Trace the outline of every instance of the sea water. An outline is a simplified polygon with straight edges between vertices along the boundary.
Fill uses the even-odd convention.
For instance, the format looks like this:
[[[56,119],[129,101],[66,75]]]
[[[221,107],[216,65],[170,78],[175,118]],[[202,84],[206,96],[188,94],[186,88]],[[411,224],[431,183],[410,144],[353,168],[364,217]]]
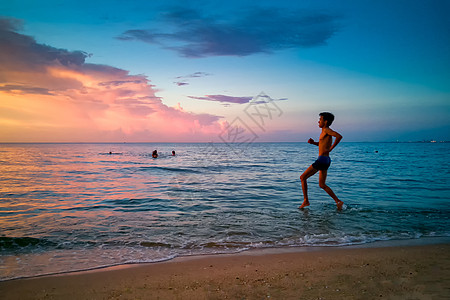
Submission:
[[[179,256],[240,252],[249,249],[273,247],[293,247],[336,246],[366,244],[383,240],[402,240],[450,236],[450,143],[341,143],[331,154],[332,162],[326,182],[345,203],[343,211],[337,211],[334,201],[318,185],[318,175],[308,179],[310,206],[302,210],[297,209],[303,200],[299,176],[317,157],[317,147],[304,143],[253,143],[239,147],[232,144],[0,144],[0,280],[90,269],[121,264],[163,261]],[[156,148],[160,155],[156,160],[150,155]],[[177,156],[170,156],[173,149]]]

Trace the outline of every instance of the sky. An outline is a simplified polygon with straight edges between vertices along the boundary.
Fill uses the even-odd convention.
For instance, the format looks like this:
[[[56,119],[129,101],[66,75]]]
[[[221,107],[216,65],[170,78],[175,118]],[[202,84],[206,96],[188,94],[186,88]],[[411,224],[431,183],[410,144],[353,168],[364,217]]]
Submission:
[[[0,142],[304,142],[310,137],[317,138],[320,133],[317,123],[319,112],[330,111],[336,116],[331,128],[342,134],[345,142],[450,140],[450,1],[385,0],[377,1],[283,1],[233,1],[144,1],[102,0],[56,1],[12,0],[0,2]]]

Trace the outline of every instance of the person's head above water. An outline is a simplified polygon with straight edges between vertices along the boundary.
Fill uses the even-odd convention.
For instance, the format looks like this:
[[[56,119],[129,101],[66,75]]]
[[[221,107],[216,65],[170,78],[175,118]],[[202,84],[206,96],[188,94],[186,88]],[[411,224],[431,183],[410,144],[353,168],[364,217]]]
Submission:
[[[335,118],[333,114],[329,112],[323,112],[319,114],[319,115],[324,122],[326,122],[326,124],[324,124],[324,127],[329,127],[333,123],[334,119]]]
[[[172,156],[175,156],[175,151],[172,151]]]

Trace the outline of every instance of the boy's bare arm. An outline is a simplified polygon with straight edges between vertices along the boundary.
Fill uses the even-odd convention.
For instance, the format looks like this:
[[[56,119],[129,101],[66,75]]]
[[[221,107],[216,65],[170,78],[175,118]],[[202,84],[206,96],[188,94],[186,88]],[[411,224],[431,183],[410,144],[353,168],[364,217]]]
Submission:
[[[326,134],[330,135],[331,136],[335,137],[335,140],[333,144],[330,148],[329,150],[330,152],[338,145],[342,138],[342,134],[341,136],[338,132],[331,130],[333,129],[327,128],[325,130]]]
[[[318,146],[319,144],[319,142],[315,142],[311,137],[308,141],[309,144],[312,144]]]

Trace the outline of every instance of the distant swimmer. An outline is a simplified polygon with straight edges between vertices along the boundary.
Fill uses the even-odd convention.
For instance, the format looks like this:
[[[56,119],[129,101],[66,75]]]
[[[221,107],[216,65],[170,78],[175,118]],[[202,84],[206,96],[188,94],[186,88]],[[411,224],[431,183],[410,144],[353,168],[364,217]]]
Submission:
[[[107,153],[102,153],[100,154],[109,155],[122,155],[122,153],[114,152],[111,151]]]
[[[327,170],[331,164],[331,160],[328,154],[338,145],[342,138],[340,134],[334,131],[329,127],[334,120],[334,115],[328,112],[323,112],[319,114],[320,118],[318,123],[322,131],[319,138],[319,142],[315,142],[311,137],[308,141],[308,143],[319,147],[319,158],[309,167],[308,167],[300,177],[301,181],[304,198],[302,205],[298,208],[302,209],[305,207],[310,205],[307,192],[307,179],[320,171],[319,176],[319,186],[323,189],[335,200],[338,210],[341,210],[344,203],[336,196],[330,187],[326,185]],[[332,145],[333,136],[336,139]]]
[[[175,156],[176,155],[174,150],[173,152],[172,150],[172,156]]]
[[[157,158],[158,156],[157,150],[154,150],[152,154],[153,159],[154,158]]]

